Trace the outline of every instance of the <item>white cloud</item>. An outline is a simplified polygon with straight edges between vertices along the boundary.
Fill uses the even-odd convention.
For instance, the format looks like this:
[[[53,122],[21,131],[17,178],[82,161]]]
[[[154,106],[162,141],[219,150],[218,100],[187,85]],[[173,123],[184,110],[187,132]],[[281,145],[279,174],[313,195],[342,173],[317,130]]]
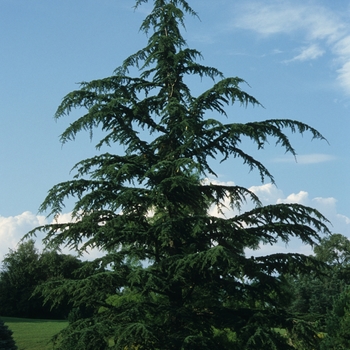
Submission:
[[[271,183],[270,186],[264,185],[251,187],[250,189],[260,196],[262,196],[266,199],[270,198],[270,203],[263,203],[266,204],[291,203],[297,203],[314,208],[326,217],[330,222],[329,228],[332,233],[339,233],[350,238],[350,218],[337,212],[337,200],[332,197],[325,198],[321,197],[310,198],[308,191],[300,191],[297,193],[292,193],[286,196],[284,195],[282,191],[275,192],[271,191]],[[255,256],[259,255],[263,255],[280,252],[289,252],[307,254],[307,255],[312,254],[312,249],[310,246],[302,244],[298,239],[292,239],[287,246],[281,242],[273,246],[267,245],[262,245],[258,251],[247,251],[247,253]],[[279,198],[275,199],[278,192]]]
[[[18,215],[7,217],[0,216],[0,264],[6,254],[9,253],[9,249],[16,250],[23,236],[33,229],[39,226],[44,225],[49,223],[45,216],[36,215],[28,211]],[[91,260],[101,256],[100,250],[88,248],[86,254],[83,255],[82,259],[86,259]],[[54,219],[51,223],[64,223],[72,221],[71,213],[64,213]],[[42,241],[45,235],[41,233],[37,233],[37,236],[32,238],[36,241],[36,246],[40,251],[44,249]],[[64,254],[69,254],[76,255],[74,251],[72,251],[68,248],[63,248],[61,252]]]
[[[350,237],[350,218],[337,212],[337,200],[332,197],[319,197],[311,198],[308,192],[302,190],[296,193],[291,193],[286,195],[272,183],[255,186],[251,186],[249,190],[256,194],[264,205],[284,203],[295,203],[314,208],[327,218],[331,223],[329,226],[330,231],[334,233],[340,233],[346,236]],[[247,255],[259,256],[268,254],[288,252],[293,253],[299,253],[308,255],[312,254],[313,250],[310,246],[304,244],[298,239],[292,238],[290,242],[286,245],[283,241],[273,245],[261,245],[258,250],[246,250]],[[227,205],[227,209],[224,209],[224,214],[217,214],[217,211],[214,207],[210,212],[211,215],[229,218],[238,213],[233,211]],[[252,204],[244,206],[243,210],[248,210],[252,208]],[[216,181],[217,184],[227,185],[228,183]]]
[[[336,214],[337,218],[339,218],[340,222],[341,221],[345,223],[343,224],[350,225],[350,218],[347,217],[347,216],[340,214]]]
[[[349,57],[350,55],[350,36],[346,36],[337,42],[336,43],[333,48],[333,51],[340,57]]]
[[[312,44],[312,45],[302,49],[301,53],[293,58],[294,59],[289,60],[290,62],[293,61],[304,61],[316,59],[319,57],[321,57],[325,52],[324,50],[319,47],[320,46],[316,44]]]
[[[337,41],[344,31],[345,24],[334,14],[330,10],[320,6],[299,3],[295,1],[291,2],[287,1],[268,1],[264,2],[251,2],[242,6],[236,10],[236,15],[233,22],[236,27],[253,30],[264,36],[283,33],[288,34],[297,31],[306,31],[306,35],[309,40],[317,40],[324,39],[330,42]]]
[[[9,253],[9,249],[16,250],[19,242],[25,234],[34,228],[41,225],[45,224],[46,220],[44,216],[39,216],[32,213],[28,211],[23,213],[15,216],[6,217],[0,216],[0,261],[2,261],[5,254]]]
[[[73,220],[72,215],[72,213],[62,213],[59,215],[55,216],[51,223],[68,223],[77,220]]]
[[[256,194],[264,205],[267,205],[273,203],[278,203],[276,202],[280,199],[279,198],[283,197],[283,192],[271,183],[255,186],[250,187],[249,190]]]
[[[206,178],[201,182],[206,185],[211,184],[216,185],[233,186],[235,186],[235,183],[233,181],[229,181],[223,182],[219,180],[215,179],[213,179]]]
[[[302,3],[298,1],[284,1],[282,2],[274,0],[265,2],[255,2],[243,5],[235,9],[235,15],[233,19],[234,26],[240,28],[254,31],[260,35],[267,37],[272,35],[283,34],[287,35],[297,33],[302,35],[301,41],[303,44],[299,54],[286,62],[297,61],[304,61],[321,57],[327,51],[333,55],[333,61],[335,64],[337,76],[337,81],[347,94],[350,94],[350,26],[344,18],[330,9],[319,5]],[[307,44],[305,48],[305,41]]]
[[[344,90],[350,92],[350,62],[345,62],[341,68],[337,70],[338,75],[337,80]]]
[[[51,224],[58,223],[65,223],[76,222],[78,218],[74,217],[73,219],[71,211],[68,213],[60,213],[62,214],[56,216],[51,222]],[[92,260],[101,257],[103,254],[99,249],[95,248],[88,247],[81,258],[81,259],[85,260]],[[71,250],[67,247],[62,246],[64,247],[60,250],[62,254],[66,254],[77,255],[76,252]],[[84,243],[84,242],[79,246],[80,248]]]
[[[263,205],[286,203],[296,203],[315,208],[320,211],[323,215],[331,221],[335,228],[342,229],[343,234],[350,236],[350,218],[349,221],[345,220],[346,216],[338,213],[336,208],[337,200],[332,197],[320,197],[310,198],[309,193],[306,191],[302,190],[296,193],[292,193],[285,195],[281,189],[270,183],[254,186],[247,188],[258,196]],[[227,208],[223,210],[224,214],[219,216],[231,217],[236,214],[233,210],[229,208],[229,203],[227,199],[225,203]],[[224,182],[217,180],[207,180],[205,181],[223,185],[234,185],[234,182]],[[210,212],[211,215],[217,215],[217,208],[212,208]],[[249,210],[253,205],[248,203],[242,210]],[[349,224],[348,226],[344,226],[343,223]]]
[[[343,214],[338,212],[336,198],[332,197],[318,197],[310,198],[309,193],[302,190],[296,193],[292,193],[285,196],[282,191],[271,191],[271,183],[269,186],[265,185],[251,187],[250,189],[260,197],[264,198],[264,204],[292,203],[296,203],[311,207],[316,209],[329,220],[331,224],[328,228],[333,232],[340,233],[350,238],[350,218]],[[276,198],[276,194],[279,194],[278,198]]]
[[[250,187],[249,190],[257,195],[261,201],[263,205],[286,203],[296,203],[314,208],[317,210],[329,220],[331,224],[328,228],[333,232],[340,233],[349,237],[350,239],[350,218],[343,214],[338,212],[337,207],[337,202],[336,198],[330,197],[318,197],[310,198],[309,192],[302,190],[296,193],[292,193],[285,195],[281,189],[270,183]],[[226,208],[223,208],[223,214],[218,214],[215,207],[211,208],[209,215],[229,218],[237,214],[237,211],[233,211],[229,206],[228,200],[225,201]],[[252,209],[252,203],[248,203],[242,207],[243,211]],[[221,182],[215,179],[215,183],[224,185],[233,184],[232,182]]]
[[[278,33],[289,33],[295,30],[295,23],[300,23],[302,12],[300,8],[294,7],[294,8],[280,4],[274,4],[276,5],[265,3],[252,2],[241,7],[238,12],[236,17],[234,19],[234,26],[245,29],[253,30],[262,35],[266,36]]]
[[[303,205],[308,205],[309,200],[308,195],[308,193],[304,191],[300,191],[299,193],[293,193],[289,195],[285,198],[279,198],[276,203],[287,203],[292,204],[290,203],[295,203]]]
[[[331,161],[335,159],[335,157],[331,155],[318,153],[313,154],[297,155],[296,158],[292,156],[288,155],[284,156],[285,157],[274,158],[273,161],[276,162],[288,163],[307,164],[314,164],[327,162]]]
[[[312,199],[312,205],[316,207],[320,212],[326,212],[329,214],[327,215],[335,216],[336,214],[336,205],[337,201],[335,198],[331,197],[326,198],[320,197],[316,197]]]

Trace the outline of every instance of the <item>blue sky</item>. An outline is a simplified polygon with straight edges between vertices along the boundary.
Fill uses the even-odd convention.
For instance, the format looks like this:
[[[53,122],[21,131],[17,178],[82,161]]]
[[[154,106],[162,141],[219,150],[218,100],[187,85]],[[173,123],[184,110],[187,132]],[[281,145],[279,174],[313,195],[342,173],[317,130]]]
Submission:
[[[332,221],[331,231],[350,236],[350,189],[349,185],[350,159],[349,153],[350,105],[350,5],[344,1],[299,0],[285,1],[218,0],[214,1],[194,1],[188,1],[199,14],[200,20],[188,16],[184,35],[189,47],[198,49],[204,56],[203,64],[218,68],[227,76],[239,76],[250,84],[241,86],[260,101],[264,107],[245,108],[238,106],[228,108],[229,120],[240,122],[279,118],[295,119],[309,124],[319,130],[329,141],[311,141],[311,135],[291,135],[292,142],[298,154],[297,161],[272,143],[259,153],[246,141],[244,146],[261,160],[274,175],[277,186],[261,182],[257,173],[252,173],[237,160],[230,160],[218,167],[219,182],[229,182],[248,187],[259,194],[264,203],[297,202],[317,208]],[[138,30],[142,20],[151,8],[150,4],[143,5],[137,11],[133,11],[134,0],[78,0],[72,1],[2,0],[0,4],[0,95],[0,194],[0,260],[10,247],[14,249],[20,238],[29,230],[38,225],[49,221],[38,209],[47,192],[54,184],[71,178],[70,170],[77,161],[95,155],[95,138],[91,142],[88,134],[80,134],[75,141],[61,146],[58,135],[79,115],[79,110],[56,122],[53,117],[57,107],[64,96],[78,87],[77,83],[110,76],[125,58],[146,44],[147,38]],[[289,246],[264,247],[262,251],[291,250],[309,253],[311,249],[294,242]],[[209,87],[210,81],[191,79],[190,84],[195,95]],[[69,218],[69,204],[61,220]],[[116,145],[110,152],[121,150]]]

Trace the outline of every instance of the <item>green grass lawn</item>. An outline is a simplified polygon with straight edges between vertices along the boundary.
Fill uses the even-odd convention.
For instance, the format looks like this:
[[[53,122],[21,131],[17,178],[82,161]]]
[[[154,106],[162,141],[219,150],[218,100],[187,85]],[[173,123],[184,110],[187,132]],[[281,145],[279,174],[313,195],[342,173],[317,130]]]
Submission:
[[[19,350],[49,350],[53,348],[51,343],[49,342],[53,335],[57,334],[57,333],[68,325],[68,321],[49,320],[27,319],[22,318],[2,317],[0,317],[5,323],[13,332],[13,337]]]

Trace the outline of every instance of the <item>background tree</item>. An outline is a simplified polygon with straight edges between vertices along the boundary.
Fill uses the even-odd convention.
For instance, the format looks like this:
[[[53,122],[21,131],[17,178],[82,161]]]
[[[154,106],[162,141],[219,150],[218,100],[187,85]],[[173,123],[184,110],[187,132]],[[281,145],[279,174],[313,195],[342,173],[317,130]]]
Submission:
[[[17,350],[17,347],[14,340],[13,339],[12,335],[13,333],[9,328],[8,330],[8,326],[4,324],[3,320],[0,319],[0,349],[9,350]]]
[[[310,321],[318,322],[319,330],[325,330],[326,320],[331,316],[334,304],[350,283],[350,246],[348,238],[340,234],[333,234],[328,237],[322,238],[319,244],[314,247],[315,258],[325,264],[322,273],[300,275],[289,279],[288,281],[292,288],[293,300],[288,310],[298,314],[302,317]]]
[[[333,307],[328,313],[326,319],[326,334],[321,344],[321,350],[335,350],[350,349],[350,286],[346,286],[340,294],[332,298],[333,303]]]
[[[319,329],[327,333],[321,344],[321,349],[348,349],[350,345],[349,321],[350,317],[349,309],[350,305],[350,296],[349,292],[350,278],[350,242],[348,238],[340,234],[332,234],[331,236],[323,238],[318,245],[314,247],[314,252],[317,259],[327,264],[322,276],[301,276],[294,281],[295,291],[297,291],[292,307],[300,312],[300,300],[304,308],[304,314],[311,320],[318,320],[319,324]],[[303,288],[304,296],[300,297],[300,292]]]
[[[223,161],[238,157],[252,170],[257,170],[262,178],[275,182],[267,167],[241,148],[241,139],[248,138],[260,149],[273,138],[288,152],[296,154],[283,128],[299,133],[310,132],[313,138],[324,139],[318,131],[301,122],[285,119],[245,123],[224,123],[225,107],[233,103],[260,105],[256,99],[242,90],[243,79],[235,77],[226,78],[217,69],[199,64],[200,52],[187,47],[180,31],[185,13],[197,16],[185,0],[155,0],[153,9],[141,24],[141,30],[150,35],[147,46],[125,60],[112,77],[83,83],[79,90],[69,93],[57,110],[56,118],[62,117],[75,108],[84,108],[86,113],[71,123],[61,136],[62,143],[74,139],[78,132],[99,127],[107,134],[97,143],[97,148],[121,144],[126,152],[122,154],[104,153],[80,162],[75,166],[76,175],[73,180],[58,184],[51,189],[40,209],[51,215],[60,215],[66,197],[73,196],[76,200],[73,212],[74,222],[48,225],[35,229],[46,232],[45,241],[50,248],[65,244],[79,251],[95,246],[105,252],[105,256],[84,266],[79,280],[47,285],[41,290],[46,298],[58,303],[64,295],[69,295],[75,306],[86,305],[96,308],[93,317],[72,323],[63,333],[62,350],[78,338],[75,349],[93,349],[96,342],[104,349],[114,340],[114,348],[165,349],[261,349],[292,348],[290,341],[275,329],[284,328],[292,339],[312,348],[316,337],[308,325],[285,311],[286,294],[284,274],[296,274],[319,269],[317,260],[300,254],[275,254],[258,257],[246,257],[245,248],[258,249],[260,243],[288,242],[291,237],[298,237],[304,243],[314,245],[319,239],[319,233],[328,231],[325,218],[314,209],[297,204],[283,204],[263,206],[255,194],[243,187],[213,184],[205,178],[216,175],[211,160],[221,156]],[[192,96],[187,76],[209,77],[214,80],[213,86],[197,96]],[[214,205],[221,211],[227,202],[236,215],[231,218],[221,218],[209,215],[209,209]],[[252,202],[254,208],[246,213],[239,210],[246,200]],[[139,76],[133,77],[128,74],[136,68],[140,70]],[[136,7],[148,1],[136,0]],[[218,119],[210,118],[216,112]]]
[[[4,316],[31,317],[35,317],[34,312],[42,305],[37,298],[30,300],[32,294],[36,285],[40,282],[40,276],[42,272],[39,269],[39,253],[35,246],[34,240],[31,240],[19,245],[17,251],[10,250],[2,262],[2,268],[0,274],[0,313]]]
[[[322,238],[319,244],[314,247],[314,252],[318,260],[322,261],[332,266],[336,266],[340,268],[344,268],[350,264],[350,242],[348,238],[340,234],[332,234],[331,236]]]
[[[319,245],[313,248],[317,258],[327,263],[330,267],[327,275],[329,280],[322,286],[327,288],[331,282],[332,293],[328,293],[328,303],[329,303],[325,317],[325,330],[327,334],[322,344],[322,349],[348,349],[350,346],[350,261],[350,242],[348,238],[340,234],[334,234],[329,237],[322,239]]]
[[[60,254],[54,251],[45,251],[41,253],[36,249],[34,240],[29,240],[20,244],[16,250],[12,250],[7,254],[2,262],[2,268],[0,272],[0,315],[7,316],[37,318],[66,318],[71,308],[68,298],[61,302],[59,309],[51,309],[51,304],[43,305],[43,298],[39,295],[33,295],[33,293],[38,286],[43,283],[51,280],[56,282],[61,279],[68,279],[73,278],[74,271],[82,266],[82,262],[78,259],[70,255]]]

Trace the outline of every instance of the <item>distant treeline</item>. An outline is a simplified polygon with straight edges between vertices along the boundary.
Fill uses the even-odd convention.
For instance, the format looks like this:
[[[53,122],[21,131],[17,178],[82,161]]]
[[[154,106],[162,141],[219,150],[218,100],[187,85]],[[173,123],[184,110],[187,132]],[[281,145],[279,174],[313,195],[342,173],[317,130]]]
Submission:
[[[49,302],[45,302],[44,297],[38,293],[34,293],[36,288],[44,283],[69,279],[77,278],[76,272],[83,266],[84,262],[71,255],[61,254],[55,251],[46,251],[40,252],[36,249],[34,240],[29,240],[20,244],[17,250],[10,250],[2,262],[0,273],[0,315],[14,317],[35,318],[66,319],[73,307],[67,298],[54,308]]]
[[[99,310],[98,304],[94,309],[74,306],[70,302],[69,291],[62,297],[60,303],[56,305],[52,305],[49,298],[45,300],[45,285],[65,282],[82,278],[88,273],[97,273],[91,270],[91,264],[84,262],[73,256],[59,253],[55,251],[47,251],[39,252],[32,239],[19,245],[17,250],[10,250],[2,262],[0,274],[0,316],[6,316],[32,318],[67,319],[72,322],[77,319],[88,317]],[[314,248],[315,257],[323,267],[323,273],[314,275],[300,273],[296,278],[288,275],[280,276],[289,292],[289,297],[285,301],[285,308],[289,313],[298,315],[318,330],[319,337],[323,338],[320,344],[320,350],[341,349],[350,349],[350,242],[347,237],[338,234],[334,234],[329,237],[323,239],[319,245]]]

